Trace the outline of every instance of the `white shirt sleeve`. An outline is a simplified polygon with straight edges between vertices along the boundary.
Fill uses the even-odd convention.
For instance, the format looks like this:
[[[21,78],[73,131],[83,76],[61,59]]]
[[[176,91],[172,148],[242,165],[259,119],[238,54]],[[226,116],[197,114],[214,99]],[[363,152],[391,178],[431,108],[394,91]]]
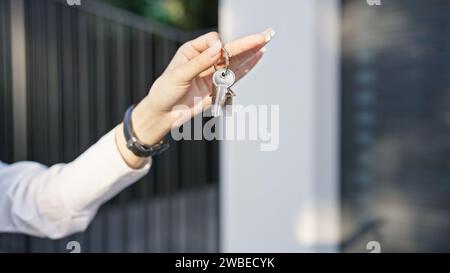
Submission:
[[[137,170],[131,169],[122,158],[116,146],[114,130],[112,130],[71,163],[55,165],[49,168],[40,164],[32,162],[20,162],[10,165],[6,165],[0,162],[0,232],[24,233],[30,235],[55,239],[85,230],[101,205],[125,188],[145,175],[150,167],[151,161],[141,169]]]

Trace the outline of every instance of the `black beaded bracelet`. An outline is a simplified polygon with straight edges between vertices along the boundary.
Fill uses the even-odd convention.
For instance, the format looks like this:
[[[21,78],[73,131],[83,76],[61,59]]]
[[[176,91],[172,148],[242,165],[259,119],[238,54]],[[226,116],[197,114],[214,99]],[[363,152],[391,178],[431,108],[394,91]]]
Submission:
[[[147,158],[153,156],[158,155],[165,151],[170,147],[169,143],[165,143],[163,140],[159,143],[154,145],[148,145],[139,140],[136,135],[133,128],[131,116],[132,116],[132,112],[135,106],[131,105],[127,110],[124,117],[123,124],[123,129],[127,147],[132,153],[138,157],[143,157]]]

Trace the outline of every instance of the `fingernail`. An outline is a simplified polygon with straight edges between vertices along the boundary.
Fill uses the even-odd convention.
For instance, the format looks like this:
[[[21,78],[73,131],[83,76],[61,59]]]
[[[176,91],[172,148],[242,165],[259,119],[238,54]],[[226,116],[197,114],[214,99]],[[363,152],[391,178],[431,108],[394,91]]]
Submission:
[[[265,41],[266,43],[270,41],[274,36],[275,35],[275,31],[271,28],[269,28],[263,32],[264,38],[265,36]]]
[[[222,44],[220,40],[218,40],[214,45],[207,49],[207,54],[209,57],[213,57],[219,53],[222,47]]]
[[[267,50],[267,48],[265,47],[261,48],[260,51],[261,53],[265,53]]]

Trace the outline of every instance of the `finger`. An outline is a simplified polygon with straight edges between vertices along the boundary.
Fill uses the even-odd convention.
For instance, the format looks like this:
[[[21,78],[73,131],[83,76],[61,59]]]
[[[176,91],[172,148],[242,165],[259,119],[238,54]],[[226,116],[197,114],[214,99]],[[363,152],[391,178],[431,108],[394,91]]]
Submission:
[[[182,56],[174,57],[172,61],[168,66],[167,70],[171,70],[176,67],[184,63],[185,63],[201,54],[204,51],[215,44],[219,40],[221,40],[218,32],[210,32],[205,34],[183,44],[179,49],[176,54]]]
[[[247,51],[237,56],[234,56],[230,61],[230,69],[235,70],[236,70],[244,64],[253,58],[259,51],[264,50],[265,50],[265,44],[262,45],[257,47],[253,49]]]
[[[219,33],[214,31],[215,32],[210,32],[199,37],[195,39],[190,42],[191,46],[199,53],[200,53],[206,50],[212,46],[219,40],[221,41],[221,37],[220,37]]]
[[[237,70],[243,65],[247,62],[255,57],[255,54],[259,54],[257,53],[262,50],[265,51],[264,45],[265,47],[266,43],[265,42],[265,44],[244,52],[241,54],[232,58],[231,58],[229,67],[232,71],[236,71]],[[214,69],[210,68],[209,70],[205,70],[204,72],[199,75],[202,77],[204,77],[214,73]],[[216,65],[220,66],[224,65],[223,60],[216,64]]]
[[[225,47],[233,59],[233,58],[239,62],[239,59],[242,59],[243,54],[247,52],[251,52],[248,54],[253,55],[250,53],[257,51],[261,48],[271,40],[275,34],[274,29],[270,28],[264,31],[264,32],[243,37],[232,42],[226,45]]]
[[[271,27],[261,33],[243,37],[228,44],[225,47],[230,55],[230,67],[233,71],[241,65],[246,62],[250,59],[258,52],[274,37],[275,33]],[[207,76],[214,72],[214,68],[208,69],[210,70],[206,70],[199,76]],[[216,66],[224,66],[225,61],[222,57],[217,64],[216,62]]]
[[[217,41],[221,40],[220,37],[219,33],[215,32],[210,32],[208,33],[198,37],[197,38],[186,43],[182,46],[181,45],[180,50],[187,59],[190,60],[196,57],[209,48],[214,45]]]
[[[263,57],[264,53],[264,51],[258,51],[253,57],[248,60],[235,70],[236,80],[237,81],[239,81],[241,79],[252,70],[261,59]]]
[[[202,72],[211,68],[218,61],[222,54],[221,55],[222,44],[219,39],[215,44],[204,51],[202,53],[186,63],[181,65],[173,70],[173,75],[178,82],[179,83],[184,83],[190,81]]]

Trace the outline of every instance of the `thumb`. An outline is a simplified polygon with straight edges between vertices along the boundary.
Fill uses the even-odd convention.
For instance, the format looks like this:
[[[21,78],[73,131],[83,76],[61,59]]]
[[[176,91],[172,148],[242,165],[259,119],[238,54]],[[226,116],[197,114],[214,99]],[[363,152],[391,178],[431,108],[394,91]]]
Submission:
[[[221,55],[222,43],[219,39],[213,45],[194,58],[182,65],[176,69],[176,77],[178,81],[186,82],[191,80],[204,71],[211,67],[217,62]]]

